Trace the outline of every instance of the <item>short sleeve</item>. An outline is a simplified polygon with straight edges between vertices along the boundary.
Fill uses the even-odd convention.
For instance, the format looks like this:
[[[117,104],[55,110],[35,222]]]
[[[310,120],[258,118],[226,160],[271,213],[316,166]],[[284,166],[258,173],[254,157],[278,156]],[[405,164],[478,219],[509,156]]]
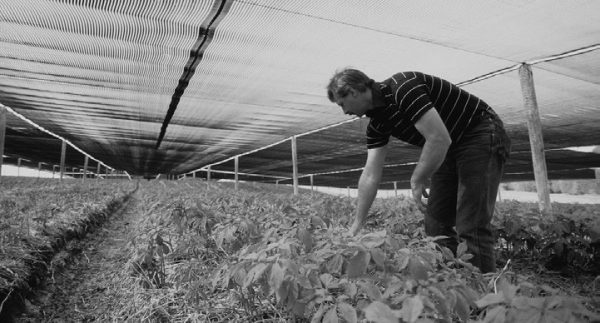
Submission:
[[[366,133],[366,139],[367,149],[379,148],[385,146],[389,142],[390,134],[381,129],[381,125],[371,120],[367,128]]]
[[[426,85],[420,82],[415,78],[406,81],[397,88],[395,93],[394,98],[401,111],[404,111],[404,116],[414,124],[430,109],[434,107],[428,94]]]

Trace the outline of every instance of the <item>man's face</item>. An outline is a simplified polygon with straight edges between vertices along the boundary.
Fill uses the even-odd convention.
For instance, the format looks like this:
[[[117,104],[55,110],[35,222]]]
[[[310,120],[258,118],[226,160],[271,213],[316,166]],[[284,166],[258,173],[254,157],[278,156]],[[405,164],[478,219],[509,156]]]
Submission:
[[[367,111],[371,109],[371,99],[368,92],[361,92],[351,89],[349,93],[346,96],[338,98],[336,102],[342,109],[345,114],[350,115],[354,115],[360,117],[362,117]]]

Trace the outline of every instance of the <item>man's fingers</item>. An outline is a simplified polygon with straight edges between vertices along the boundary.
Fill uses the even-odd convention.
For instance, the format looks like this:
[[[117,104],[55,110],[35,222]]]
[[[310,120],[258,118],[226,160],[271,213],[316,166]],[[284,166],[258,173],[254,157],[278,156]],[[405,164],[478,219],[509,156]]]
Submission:
[[[423,189],[422,192],[423,197],[428,198],[429,198],[429,194],[426,189]]]

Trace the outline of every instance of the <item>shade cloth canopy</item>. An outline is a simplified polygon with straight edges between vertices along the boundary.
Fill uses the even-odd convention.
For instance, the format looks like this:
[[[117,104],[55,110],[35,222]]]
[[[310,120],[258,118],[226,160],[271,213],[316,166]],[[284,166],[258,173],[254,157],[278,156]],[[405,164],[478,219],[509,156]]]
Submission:
[[[299,177],[306,184],[312,173],[315,185],[355,186],[366,156],[364,133],[368,119],[350,119],[326,98],[325,86],[335,70],[348,65],[362,70],[376,80],[382,80],[397,72],[415,70],[436,75],[456,83],[489,103],[501,115],[513,140],[513,157],[506,168],[506,180],[533,179],[525,109],[517,70],[521,63],[531,64],[539,106],[550,178],[593,178],[591,167],[600,167],[600,155],[570,151],[564,147],[600,145],[600,44],[599,1],[490,1],[474,0],[456,1],[272,0],[154,1],[142,0],[86,1],[0,0],[0,103],[9,110],[4,162],[23,158],[49,166],[59,163],[62,138],[82,151],[68,148],[66,163],[71,167],[83,167],[83,151],[104,165],[136,175],[185,174],[211,165],[211,170],[229,172],[234,170],[234,156],[239,156],[240,179],[266,181],[290,179],[292,173],[291,136],[297,136]],[[396,181],[405,187],[420,151],[393,139],[382,186]],[[232,178],[231,173],[212,174],[213,178]]]

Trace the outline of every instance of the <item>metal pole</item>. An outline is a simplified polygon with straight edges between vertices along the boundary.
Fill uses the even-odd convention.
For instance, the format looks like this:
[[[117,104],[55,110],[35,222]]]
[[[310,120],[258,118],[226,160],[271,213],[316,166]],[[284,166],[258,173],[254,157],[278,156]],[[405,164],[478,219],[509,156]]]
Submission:
[[[294,195],[298,195],[298,175],[297,154],[297,147],[296,136],[292,136],[291,140],[292,146],[292,153],[293,183],[293,189]]]
[[[60,180],[62,181],[64,176],[65,168],[66,149],[66,141],[62,140],[61,152],[60,171]]]
[[[41,172],[41,170],[42,162],[38,162],[38,174],[37,178],[40,178]]]
[[[311,192],[314,192],[314,175],[312,174],[311,173],[310,178]]]
[[[398,195],[397,188],[397,183],[395,180],[393,184],[394,184],[395,197],[399,196]]]
[[[20,167],[21,169],[22,158],[18,158],[17,169],[17,177],[20,177]]]
[[[549,188],[547,176],[547,169],[545,160],[544,145],[541,122],[539,112],[531,67],[527,64],[522,64],[519,70],[520,80],[525,106],[527,113],[527,121],[532,157],[535,178],[539,202],[539,208],[542,213],[552,212],[549,192]]]
[[[100,175],[99,177],[101,169],[101,165],[98,161],[96,173],[96,177],[97,181],[100,177]]]
[[[86,154],[84,161],[84,168],[83,173],[82,182],[85,182],[87,175],[88,164],[89,162],[89,158]]]
[[[210,181],[211,179],[211,166],[208,166],[207,169],[207,181]]]

